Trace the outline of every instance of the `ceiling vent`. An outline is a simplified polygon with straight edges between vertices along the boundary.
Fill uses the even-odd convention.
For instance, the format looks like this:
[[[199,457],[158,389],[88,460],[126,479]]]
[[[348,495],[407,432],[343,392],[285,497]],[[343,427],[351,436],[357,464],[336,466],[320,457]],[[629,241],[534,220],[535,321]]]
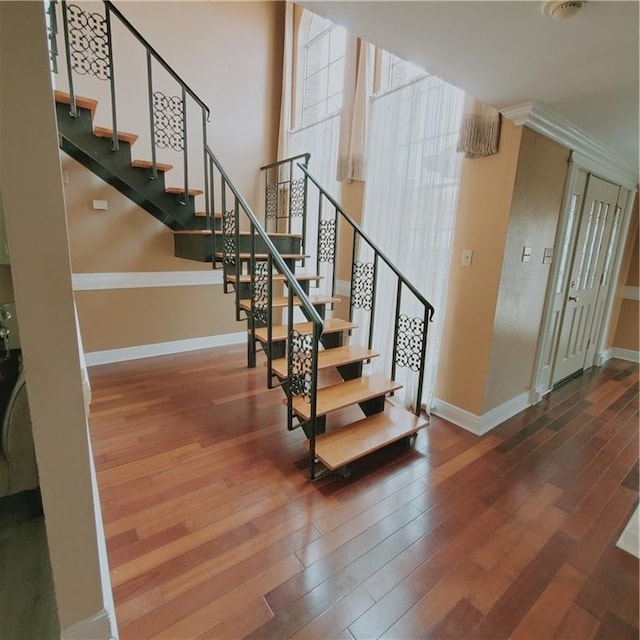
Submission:
[[[561,20],[569,18],[575,15],[580,10],[584,3],[584,1],[572,0],[551,0],[544,3],[542,10],[543,14],[548,16],[556,20]]]

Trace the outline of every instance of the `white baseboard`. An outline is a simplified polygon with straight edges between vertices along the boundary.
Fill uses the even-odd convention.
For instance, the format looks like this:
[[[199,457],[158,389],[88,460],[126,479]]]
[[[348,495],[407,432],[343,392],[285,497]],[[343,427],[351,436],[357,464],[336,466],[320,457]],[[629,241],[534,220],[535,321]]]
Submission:
[[[638,351],[631,350],[614,347],[612,350],[612,357],[637,363],[640,363],[640,352]]]
[[[596,366],[601,366],[605,364],[608,360],[612,358],[613,351],[612,347],[602,352],[596,357],[595,362]]]
[[[92,366],[130,360],[176,353],[221,346],[243,343],[247,338],[247,332],[240,332],[195,338],[115,349],[89,352],[85,353],[87,366]]]
[[[530,392],[526,391],[480,416],[450,404],[440,399],[434,399],[433,413],[476,435],[481,436],[529,406],[530,406]]]
[[[61,640],[111,640],[117,638],[115,622],[113,625],[107,610],[102,610],[94,615],[79,621],[67,627],[61,631]]]
[[[640,534],[639,509],[637,506],[628,523],[616,544],[620,548],[635,556],[636,558],[640,557],[639,553],[640,549]]]

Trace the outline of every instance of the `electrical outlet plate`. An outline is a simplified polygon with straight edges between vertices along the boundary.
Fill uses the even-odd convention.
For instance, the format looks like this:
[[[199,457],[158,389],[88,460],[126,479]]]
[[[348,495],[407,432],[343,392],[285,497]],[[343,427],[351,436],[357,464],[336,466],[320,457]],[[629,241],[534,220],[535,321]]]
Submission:
[[[105,200],[93,200],[92,202],[92,206],[94,210],[108,210],[108,202]]]
[[[474,252],[470,249],[465,249],[467,250],[463,250],[462,255],[461,262],[461,266],[466,267],[470,267],[471,265],[473,253]]]

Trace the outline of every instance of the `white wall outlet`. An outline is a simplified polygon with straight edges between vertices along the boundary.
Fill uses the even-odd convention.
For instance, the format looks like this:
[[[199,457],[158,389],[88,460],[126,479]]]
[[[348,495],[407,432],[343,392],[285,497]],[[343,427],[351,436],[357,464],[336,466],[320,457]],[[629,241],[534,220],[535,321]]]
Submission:
[[[471,265],[472,260],[473,250],[469,249],[465,249],[462,253],[461,264],[462,267],[470,267]]]
[[[70,183],[69,172],[65,170],[65,171],[62,172],[63,182],[63,184],[67,185]]]
[[[93,200],[92,204],[92,208],[95,210],[108,210],[108,202],[105,200]]]
[[[532,247],[528,246],[524,246],[523,248],[522,257],[522,261],[523,263],[527,262],[531,262],[532,256]]]

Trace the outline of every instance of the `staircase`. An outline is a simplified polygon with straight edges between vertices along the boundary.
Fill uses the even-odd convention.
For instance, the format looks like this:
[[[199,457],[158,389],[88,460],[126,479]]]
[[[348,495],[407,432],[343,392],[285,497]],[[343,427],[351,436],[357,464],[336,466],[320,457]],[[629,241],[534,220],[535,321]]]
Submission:
[[[106,1],[104,18],[93,12],[92,22],[99,25],[95,34],[82,33],[90,41],[83,56],[95,55],[91,37],[100,38],[105,59],[97,66],[110,83],[111,128],[97,127],[94,122],[98,101],[75,94],[76,75],[96,66],[96,60],[85,61],[77,52],[73,21],[86,25],[81,8],[62,2],[60,13],[53,2],[48,11],[52,42],[57,42],[58,12],[62,20],[68,91],[54,92],[61,148],[173,230],[175,256],[212,263],[212,267],[222,269],[224,292],[233,296],[236,319],[247,323],[247,366],[254,367],[264,360],[268,388],[281,387],[287,410],[286,428],[304,430],[308,445],[309,477],[313,480],[330,471],[349,475],[348,464],[401,439],[409,444],[428,422],[420,413],[428,325],[434,309],[310,173],[308,153],[261,167],[265,178],[265,203],[263,221],[259,221],[207,144],[209,110],[112,3]],[[115,19],[143,46],[146,56],[151,158],[137,157],[132,153],[139,136],[118,130],[112,45],[109,35]],[[336,317],[336,275],[338,270],[339,242],[349,242],[351,282],[347,318]],[[188,100],[202,111],[202,166],[189,165]],[[399,366],[413,373],[418,381],[411,412],[388,401],[402,386],[395,375]],[[177,184],[170,182],[175,168],[158,160],[156,150],[168,141],[182,156]],[[159,69],[175,81],[178,93],[169,100],[154,91],[154,78]],[[392,311],[394,316],[388,339],[376,345],[375,319]],[[392,278],[395,284],[394,300],[378,300],[380,277]],[[172,104],[174,120],[167,131],[166,114],[158,114],[158,105]],[[358,344],[356,314],[366,319]],[[51,46],[52,62],[57,66],[57,46]],[[383,361],[386,352],[388,365],[376,368],[374,363]],[[310,200],[313,196],[316,205],[311,214]],[[198,199],[205,202],[200,211],[196,205]]]

